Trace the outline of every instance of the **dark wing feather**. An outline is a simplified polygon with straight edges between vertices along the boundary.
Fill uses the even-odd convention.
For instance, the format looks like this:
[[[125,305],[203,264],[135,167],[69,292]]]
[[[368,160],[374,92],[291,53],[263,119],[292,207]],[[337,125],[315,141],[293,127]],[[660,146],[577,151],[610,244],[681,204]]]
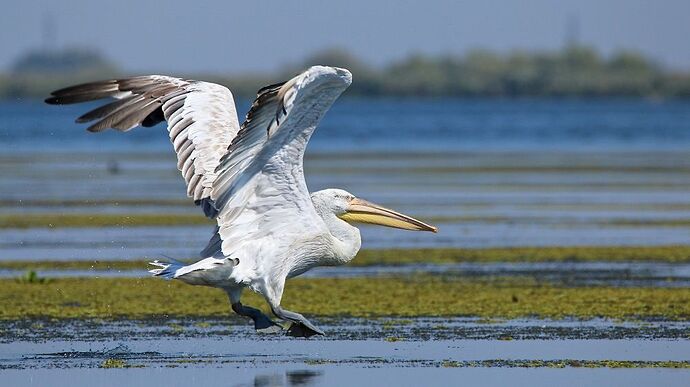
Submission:
[[[211,187],[216,177],[216,167],[239,129],[233,98],[229,90],[221,85],[204,82],[184,80],[166,76],[153,75],[86,83],[57,90],[45,101],[50,104],[68,104],[96,100],[109,97],[118,99],[92,110],[76,119],[78,123],[97,121],[87,128],[92,132],[99,132],[111,128],[122,131],[127,131],[141,125],[148,127],[163,121],[168,121],[168,131],[178,157],[178,166],[187,184],[187,192],[209,217],[215,216],[213,202],[210,198]]]
[[[137,97],[133,95],[132,96],[120,99],[115,101],[99,107],[84,114],[76,119],[76,123],[84,123],[103,118],[116,111],[125,105],[130,103]]]

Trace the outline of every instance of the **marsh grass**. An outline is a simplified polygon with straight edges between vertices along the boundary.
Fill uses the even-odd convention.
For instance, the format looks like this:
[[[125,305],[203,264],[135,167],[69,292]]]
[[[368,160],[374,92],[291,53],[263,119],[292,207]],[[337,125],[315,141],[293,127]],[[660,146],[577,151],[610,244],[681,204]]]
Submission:
[[[42,277],[41,277],[33,270],[29,270],[22,276],[17,278],[16,281],[20,283],[33,284],[44,284],[49,282],[50,280],[46,278]]]
[[[362,250],[351,264],[360,266],[409,264],[420,263],[434,263],[489,262],[594,262],[598,261],[607,262],[653,261],[666,262],[690,262],[690,246],[614,246],[608,247],[586,246],[564,247],[525,247],[503,248],[470,249],[452,248],[426,249],[406,249]]]
[[[0,215],[0,229],[15,228],[40,228],[113,227],[157,227],[211,225],[212,221],[200,215],[194,214],[100,214],[68,213],[37,213],[23,214],[6,214]],[[425,221],[433,223],[503,223],[522,222],[546,224],[552,224],[554,219],[547,217],[464,216],[436,216],[434,217],[423,217]],[[614,218],[601,220],[590,220],[585,223],[605,227],[690,227],[690,219],[620,219]],[[559,225],[564,226],[584,223],[580,220],[560,219]]]
[[[135,214],[32,214],[8,214],[4,215],[0,215],[0,228],[52,228],[97,227],[128,227],[161,226],[206,225],[210,225],[214,223],[205,217],[194,214]]]

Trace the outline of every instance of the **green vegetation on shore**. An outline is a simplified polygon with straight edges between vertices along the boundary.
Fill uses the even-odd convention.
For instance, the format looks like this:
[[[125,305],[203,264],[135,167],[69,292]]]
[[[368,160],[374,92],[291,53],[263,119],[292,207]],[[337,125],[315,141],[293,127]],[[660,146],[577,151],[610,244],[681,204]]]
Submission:
[[[663,288],[561,287],[537,283],[531,280],[518,278],[512,279],[455,280],[437,276],[420,275],[408,277],[359,278],[293,279],[288,282],[282,304],[287,308],[314,316],[333,317],[345,316],[366,317],[398,316],[405,317],[428,316],[475,316],[485,318],[509,318],[532,317],[556,319],[570,317],[585,319],[597,318],[690,320],[690,292],[682,288]],[[106,318],[215,317],[230,315],[227,296],[218,289],[190,286],[182,283],[152,278],[141,279],[77,278],[71,279],[55,279],[46,283],[24,283],[13,280],[0,280],[0,319],[53,318]],[[244,303],[266,309],[265,302],[257,295],[247,290],[243,299]]]
[[[76,227],[132,227],[155,226],[163,227],[168,226],[200,225],[213,224],[213,222],[205,218],[200,214],[177,214],[173,213],[161,214],[130,214],[66,213],[33,213],[23,214],[17,213],[0,215],[0,229],[7,228],[53,228]],[[585,223],[611,227],[690,227],[690,219],[642,219],[614,218],[616,219],[589,220],[561,219],[558,224],[562,226]],[[527,222],[534,224],[547,222],[551,224],[555,220],[545,217],[467,216],[437,216],[433,217],[424,217],[425,221],[432,223],[449,223],[472,222],[494,223]]]
[[[652,262],[685,263],[690,262],[690,246],[608,246],[604,247],[586,246],[575,246],[571,247],[528,247],[472,249],[454,248],[418,249],[366,249],[359,252],[357,256],[349,265],[358,266],[421,264],[449,264],[465,262],[490,263],[495,262]],[[146,260],[113,261],[32,261],[2,260],[0,264],[0,269],[25,271],[32,270],[144,270],[147,266]]]
[[[351,264],[363,266],[423,263],[434,263],[438,264],[449,263],[474,262],[590,262],[600,261],[611,262],[647,261],[664,262],[690,262],[690,246],[588,246],[554,247],[520,247],[469,249],[457,248],[411,249],[362,250]]]
[[[0,199],[0,207],[9,207],[13,208],[30,207],[56,207],[62,209],[65,207],[91,207],[114,206],[184,206],[186,207],[191,205],[192,201],[187,199],[162,199],[158,198],[152,199],[132,199],[128,198],[114,199],[38,199],[24,200]]]
[[[579,368],[663,368],[686,369],[690,368],[690,361],[666,361],[612,360],[583,360],[573,359],[551,360],[517,360],[494,359],[490,360],[478,360],[466,361],[468,360],[456,361],[448,360],[441,363],[440,366],[445,367],[500,367],[523,368],[564,368],[568,367]]]
[[[54,207],[59,211],[64,211],[66,207],[81,207],[85,208],[114,207],[126,206],[131,207],[147,207],[151,206],[164,207],[183,207],[188,209],[192,208],[192,201],[186,198],[182,199],[140,199],[123,198],[119,199],[28,199],[0,199],[0,208],[5,207],[13,209],[43,207]],[[513,203],[513,207],[524,209],[555,209],[591,211],[601,210],[610,211],[690,211],[690,203],[616,203],[560,203],[539,202],[535,203]],[[491,202],[460,203],[454,207],[461,208],[487,208],[496,204]],[[167,152],[160,157],[167,157]],[[678,167],[673,170],[677,171],[682,167]],[[561,174],[564,171],[559,169]],[[5,161],[0,158],[0,162]]]
[[[331,65],[349,68],[354,74],[354,82],[348,91],[350,95],[364,96],[467,97],[582,96],[586,97],[601,96],[690,97],[690,73],[666,69],[651,59],[635,52],[620,52],[605,57],[592,48],[573,44],[558,51],[540,52],[515,51],[504,55],[485,50],[474,50],[462,55],[445,55],[435,56],[413,55],[383,67],[371,67],[343,50],[328,50],[317,53],[298,64],[284,66],[285,71],[277,74],[226,75],[178,74],[184,77],[207,80],[227,85],[239,97],[252,98],[261,86],[287,79],[307,67],[314,64]],[[0,75],[0,98],[44,97],[51,91],[64,86],[84,81],[130,75],[117,70],[97,53],[89,50],[75,50],[71,52],[35,52],[18,59],[11,74]]]
[[[128,227],[153,226],[209,225],[214,223],[201,215],[191,214],[82,214],[70,214],[14,214],[0,215],[0,228],[27,228],[38,227],[45,228],[74,227]]]

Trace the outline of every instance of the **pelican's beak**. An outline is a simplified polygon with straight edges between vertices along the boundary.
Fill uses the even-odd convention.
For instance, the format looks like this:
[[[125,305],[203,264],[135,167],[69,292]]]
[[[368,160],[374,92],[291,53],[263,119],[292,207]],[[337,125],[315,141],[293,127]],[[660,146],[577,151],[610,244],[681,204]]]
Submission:
[[[431,231],[435,233],[438,231],[437,227],[427,224],[408,216],[358,198],[354,198],[350,202],[346,213],[339,216],[342,219],[348,222],[355,222],[373,224],[402,229],[418,231]]]

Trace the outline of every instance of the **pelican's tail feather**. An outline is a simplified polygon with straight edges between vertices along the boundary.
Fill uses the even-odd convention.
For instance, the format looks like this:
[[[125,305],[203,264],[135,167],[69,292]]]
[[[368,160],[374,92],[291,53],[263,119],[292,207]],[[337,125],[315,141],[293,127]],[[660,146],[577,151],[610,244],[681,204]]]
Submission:
[[[149,265],[157,267],[148,271],[155,276],[159,276],[167,279],[171,279],[175,278],[178,270],[185,266],[180,262],[176,261],[170,262],[165,262],[157,260],[148,263]]]
[[[233,268],[240,260],[226,258],[220,259],[210,257],[191,264],[187,264],[173,260],[170,262],[164,262],[158,260],[148,263],[156,268],[149,271],[151,274],[168,279],[177,279],[189,284],[214,286],[215,283],[226,283],[231,273]]]

